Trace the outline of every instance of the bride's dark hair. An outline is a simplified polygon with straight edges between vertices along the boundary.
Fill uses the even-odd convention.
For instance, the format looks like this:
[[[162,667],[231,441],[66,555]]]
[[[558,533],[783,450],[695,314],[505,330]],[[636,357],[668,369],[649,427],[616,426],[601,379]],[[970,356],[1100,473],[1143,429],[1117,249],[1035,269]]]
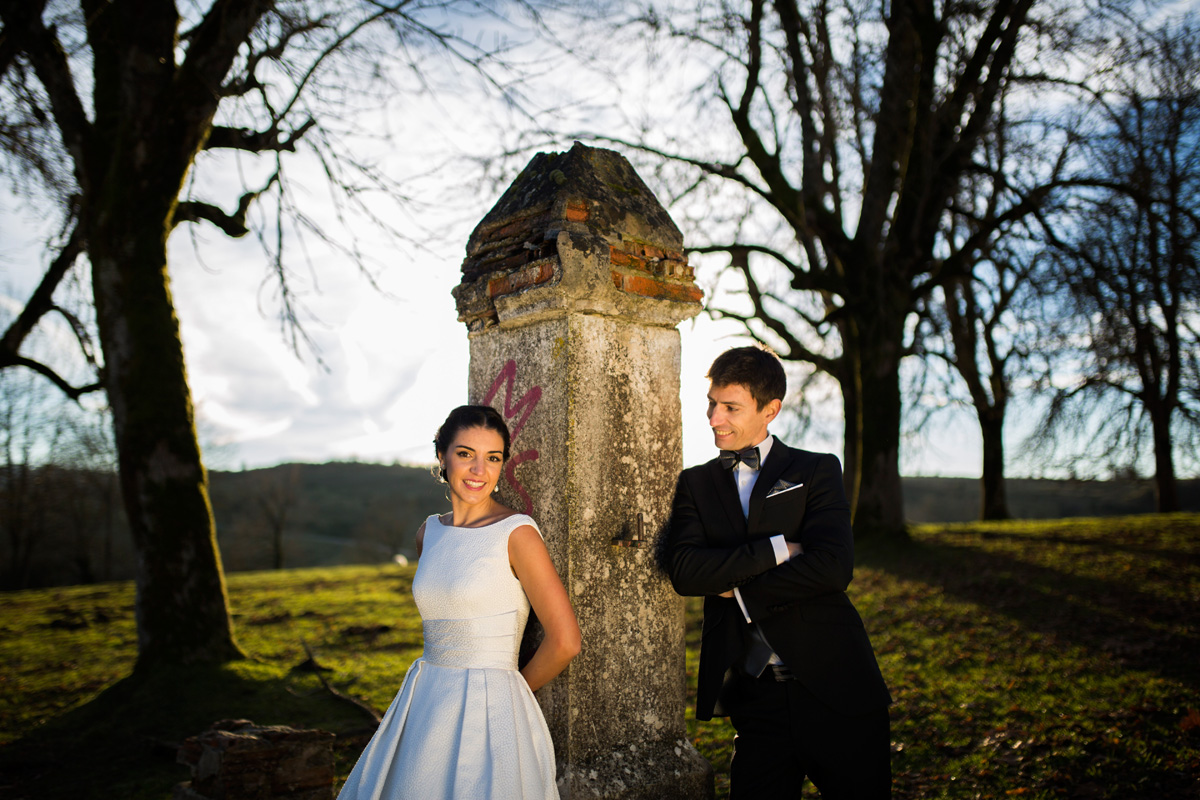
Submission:
[[[507,425],[500,413],[490,406],[482,405],[465,405],[453,409],[436,433],[434,441],[436,455],[443,457],[460,431],[473,428],[482,428],[494,431],[500,435],[503,441],[503,457],[506,462],[510,454],[510,433]],[[443,473],[442,480],[446,479]]]

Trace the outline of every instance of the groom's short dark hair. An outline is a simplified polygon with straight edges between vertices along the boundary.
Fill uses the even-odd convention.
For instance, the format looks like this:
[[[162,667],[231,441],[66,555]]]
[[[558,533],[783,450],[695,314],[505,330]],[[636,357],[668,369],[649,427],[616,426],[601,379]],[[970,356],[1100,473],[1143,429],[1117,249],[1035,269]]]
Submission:
[[[727,350],[714,360],[707,375],[712,384],[717,387],[740,385],[747,389],[760,410],[773,399],[783,400],[786,394],[786,374],[779,359],[774,352],[765,346],[745,346]]]

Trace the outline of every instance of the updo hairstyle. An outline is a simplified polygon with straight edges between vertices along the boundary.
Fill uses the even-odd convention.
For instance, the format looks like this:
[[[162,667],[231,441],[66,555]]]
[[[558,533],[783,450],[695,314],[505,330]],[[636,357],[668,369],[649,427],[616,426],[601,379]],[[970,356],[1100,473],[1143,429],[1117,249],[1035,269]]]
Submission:
[[[509,460],[511,439],[508,427],[501,414],[489,405],[464,405],[453,409],[438,430],[433,441],[435,445],[436,456],[443,457],[457,436],[461,431],[473,428],[482,428],[494,431],[501,436],[503,443],[503,461]],[[438,468],[438,476],[444,483],[446,476],[444,468]]]

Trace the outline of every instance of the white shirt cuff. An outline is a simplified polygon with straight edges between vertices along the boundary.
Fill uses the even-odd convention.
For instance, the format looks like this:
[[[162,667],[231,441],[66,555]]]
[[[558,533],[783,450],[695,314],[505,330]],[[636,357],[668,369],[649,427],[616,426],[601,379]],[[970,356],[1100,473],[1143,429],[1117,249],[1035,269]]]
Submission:
[[[734,596],[737,601],[748,624],[751,620],[744,602],[741,596],[739,588],[735,587],[733,591]]]
[[[776,565],[782,564],[789,560],[790,556],[785,537],[782,535],[776,535],[769,538],[776,558]]]

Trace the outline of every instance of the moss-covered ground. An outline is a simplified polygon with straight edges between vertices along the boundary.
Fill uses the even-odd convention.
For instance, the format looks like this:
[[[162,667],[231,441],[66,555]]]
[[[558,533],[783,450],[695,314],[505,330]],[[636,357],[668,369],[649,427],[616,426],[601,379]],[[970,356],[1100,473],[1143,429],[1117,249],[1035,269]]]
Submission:
[[[860,543],[852,597],[862,613],[892,692],[894,796],[898,798],[1195,798],[1200,791],[1200,514],[919,527],[905,548]],[[329,693],[320,680],[380,711],[387,707],[409,665],[421,652],[421,626],[409,592],[414,568],[390,565],[238,574],[228,579],[236,633],[247,659],[218,668],[189,668],[129,678],[137,650],[131,585],[106,584],[0,594],[0,798],[164,800],[188,772],[173,760],[178,742],[224,717],[328,729],[338,734],[338,768],[346,774],[371,731],[371,720],[360,708]],[[695,723],[689,710],[688,734],[716,769],[718,798],[727,795],[732,732],[725,722]],[[694,687],[699,631],[699,603],[688,600],[688,679]]]

